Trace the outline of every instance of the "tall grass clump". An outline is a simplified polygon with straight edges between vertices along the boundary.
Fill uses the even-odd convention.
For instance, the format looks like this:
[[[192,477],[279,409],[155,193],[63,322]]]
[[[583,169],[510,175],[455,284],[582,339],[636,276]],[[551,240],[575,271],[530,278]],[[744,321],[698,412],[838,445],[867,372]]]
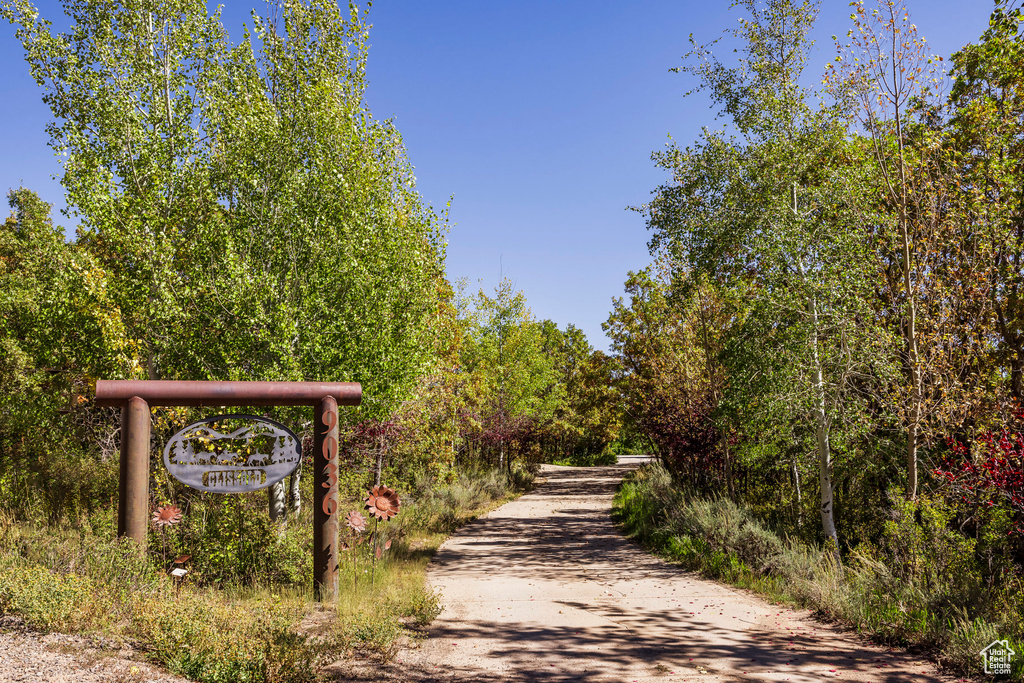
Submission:
[[[321,638],[312,640],[293,628],[311,609],[307,591],[289,590],[284,586],[251,591],[243,598],[238,588],[220,589],[192,582],[178,587],[152,556],[141,555],[133,542],[97,535],[87,528],[41,527],[0,515],[0,614],[18,616],[30,627],[43,631],[66,631],[103,635],[136,645],[151,661],[199,682],[315,681],[318,677],[304,674],[311,666],[343,651],[338,641]]]
[[[408,498],[411,518],[418,527],[438,533],[449,533],[496,502],[503,502],[516,494],[529,490],[533,485],[535,474],[530,468],[516,466],[509,472],[500,468],[471,467],[461,470],[450,482],[441,482],[429,474],[419,472],[411,482],[412,492]]]
[[[625,532],[659,554],[705,576],[760,591],[770,597],[816,610],[823,617],[842,621],[889,644],[924,646],[940,663],[967,675],[981,672],[980,651],[996,639],[1008,638],[1012,649],[1022,653],[1024,600],[1020,577],[997,588],[986,578],[976,541],[951,527],[952,511],[944,502],[923,496],[913,503],[894,493],[889,498],[890,515],[877,542],[864,542],[845,553],[842,565],[837,565],[832,550],[806,541],[781,537],[761,523],[748,509],[725,497],[709,497],[680,487],[660,463],[643,467],[624,481],[615,497],[615,515]],[[1014,677],[1024,675],[1024,661],[1015,661]]]

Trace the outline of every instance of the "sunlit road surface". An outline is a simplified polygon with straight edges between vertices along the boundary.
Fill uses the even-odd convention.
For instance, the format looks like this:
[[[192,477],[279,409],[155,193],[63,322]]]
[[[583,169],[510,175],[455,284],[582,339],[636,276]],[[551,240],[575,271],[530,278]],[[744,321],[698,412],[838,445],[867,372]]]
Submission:
[[[419,681],[699,681],[820,681],[824,679],[902,683],[952,680],[938,674],[935,667],[905,653],[870,645],[856,635],[815,622],[804,613],[773,605],[744,592],[702,579],[651,556],[623,538],[609,517],[616,484],[642,459],[631,455],[617,466],[586,468],[545,466],[541,474],[547,481],[531,492],[464,527],[440,547],[429,573],[429,582],[441,592],[445,610],[430,628],[429,638],[417,648],[402,651],[393,663],[377,671],[376,679]]]

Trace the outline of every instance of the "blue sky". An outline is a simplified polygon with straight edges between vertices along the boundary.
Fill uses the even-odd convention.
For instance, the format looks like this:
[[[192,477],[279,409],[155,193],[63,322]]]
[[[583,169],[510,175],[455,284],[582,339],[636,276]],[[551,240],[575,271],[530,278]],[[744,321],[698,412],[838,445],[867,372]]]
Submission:
[[[665,176],[650,161],[651,152],[664,146],[670,133],[681,145],[696,140],[702,125],[715,125],[714,114],[703,96],[682,97],[694,83],[685,76],[669,73],[688,49],[687,35],[706,43],[735,25],[741,14],[724,0],[610,2],[603,0],[378,0],[371,9],[368,104],[377,118],[394,118],[416,169],[418,188],[428,202],[440,210],[453,195],[447,266],[450,279],[468,278],[471,287],[493,288],[502,274],[524,291],[535,316],[581,327],[596,349],[608,346],[601,327],[628,273],[649,263],[644,218],[626,207],[643,204]],[[12,28],[0,26],[0,99],[0,185],[4,190],[24,184],[60,209],[64,206],[57,159],[48,147],[44,126],[50,115],[29,75]],[[912,18],[937,54],[946,56],[984,32],[992,4],[986,0],[908,0]],[[846,0],[825,0],[815,34],[818,50],[807,69],[815,77],[833,54],[832,34],[845,35],[850,11]],[[224,11],[225,24],[234,34],[259,2],[230,0]],[[44,18],[60,14],[58,2],[39,2]]]

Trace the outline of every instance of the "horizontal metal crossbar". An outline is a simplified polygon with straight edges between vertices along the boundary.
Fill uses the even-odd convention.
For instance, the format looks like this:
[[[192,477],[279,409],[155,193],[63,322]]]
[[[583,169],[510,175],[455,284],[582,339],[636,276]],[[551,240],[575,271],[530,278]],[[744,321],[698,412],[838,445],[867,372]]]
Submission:
[[[322,398],[331,397],[340,405],[359,405],[362,397],[361,384],[353,382],[217,381],[138,380],[98,380],[96,386],[96,404],[100,406],[124,406],[131,397],[140,397],[150,406],[264,406],[317,405]]]

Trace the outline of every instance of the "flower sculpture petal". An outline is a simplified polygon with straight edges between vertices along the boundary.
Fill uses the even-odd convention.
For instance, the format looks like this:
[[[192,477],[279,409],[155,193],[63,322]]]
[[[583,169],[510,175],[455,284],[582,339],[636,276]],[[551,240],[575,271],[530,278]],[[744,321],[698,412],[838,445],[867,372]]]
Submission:
[[[385,486],[374,486],[370,491],[366,503],[366,507],[372,517],[386,521],[396,515],[400,508],[400,500],[397,492]]]
[[[358,533],[365,530],[366,520],[358,511],[350,511],[346,516],[346,525]]]
[[[153,513],[152,520],[153,524],[158,527],[163,527],[179,523],[182,519],[182,513],[176,505],[170,505],[168,506],[160,507]]]

